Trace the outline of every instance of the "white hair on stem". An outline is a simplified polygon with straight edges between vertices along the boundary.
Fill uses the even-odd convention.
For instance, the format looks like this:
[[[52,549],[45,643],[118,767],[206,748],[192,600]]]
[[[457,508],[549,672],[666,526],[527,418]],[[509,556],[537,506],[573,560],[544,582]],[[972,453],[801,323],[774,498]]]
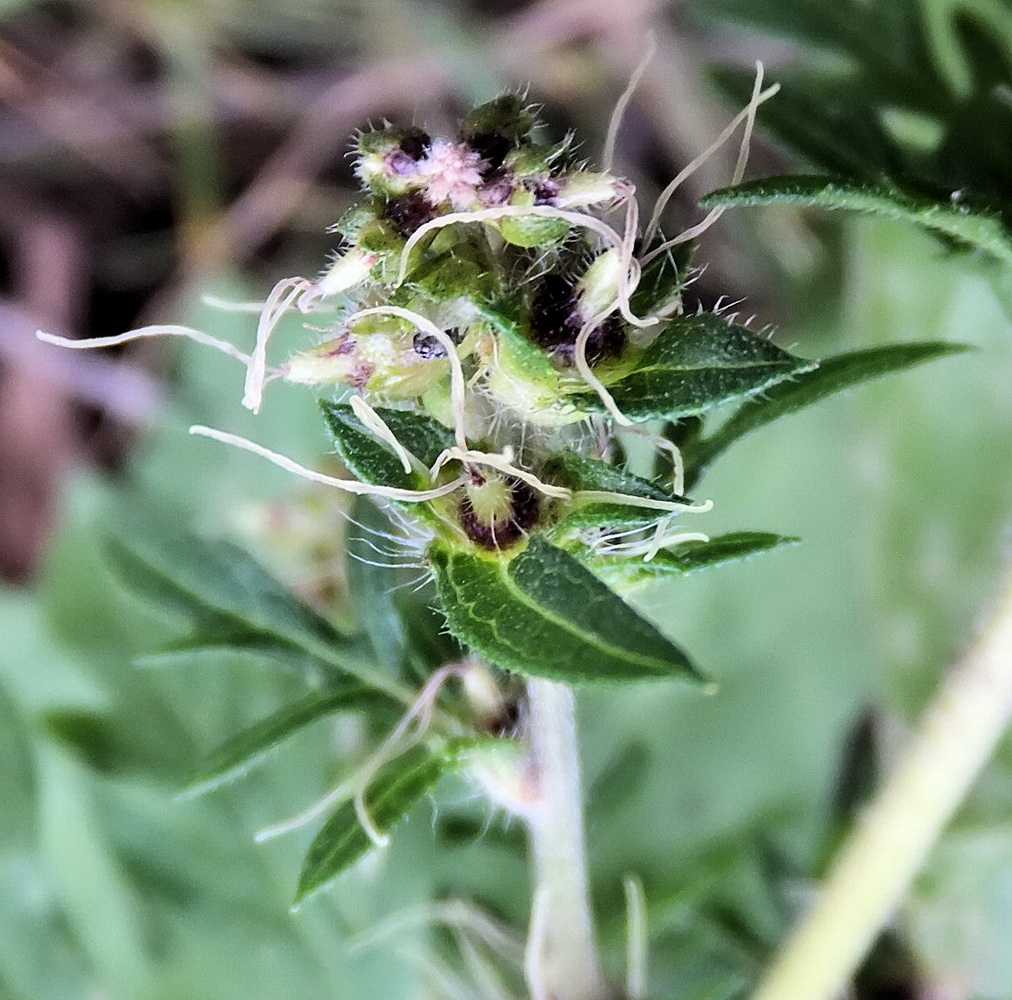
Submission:
[[[285,312],[307,291],[312,288],[314,283],[301,277],[285,278],[276,284],[267,298],[259,318],[255,344],[250,365],[248,366],[246,382],[242,405],[257,414],[261,407],[266,368],[266,352],[268,340]]]
[[[620,96],[611,115],[601,158],[603,170],[611,172],[619,130],[630,101],[642,78],[649,64],[655,56],[657,47],[654,33],[650,31],[647,35],[647,48],[645,53],[630,78],[626,87]]]
[[[745,127],[737,161],[730,186],[736,186],[742,179],[747,161],[756,113],[762,98],[763,64],[757,61],[756,66],[757,72],[750,101],[744,110]],[[703,220],[673,238],[662,243],[640,260],[644,267],[661,254],[677,245],[691,240],[702,234],[720,218],[725,210],[725,206],[717,206],[706,215]],[[775,86],[768,89],[775,94],[779,88]]]
[[[644,234],[644,245],[648,245],[657,234],[661,216],[674,193],[690,176],[720,148],[727,142],[742,122],[754,119],[756,111],[760,105],[777,94],[780,89],[780,84],[774,84],[760,93],[756,93],[757,88],[753,87],[753,96],[748,105],[736,115],[709,147],[696,157],[676,175],[659,196]],[[761,63],[757,63],[757,79],[761,84],[762,74]]]
[[[355,480],[339,479],[307,468],[246,438],[200,425],[190,427],[190,434],[209,438],[247,451],[264,458],[283,469],[308,480],[337,488],[353,494],[373,496],[408,502],[421,502],[435,499],[447,495],[468,482],[468,477],[464,476],[443,485],[427,490],[410,490],[365,483]]]
[[[626,934],[626,972],[625,997],[629,1000],[642,1000],[646,991],[648,975],[648,953],[647,908],[642,882],[635,875],[626,875],[623,880],[627,919]]]
[[[349,324],[360,318],[372,315],[393,315],[407,320],[413,323],[421,330],[435,338],[446,351],[451,367],[451,399],[454,418],[454,433],[458,446],[467,449],[465,429],[466,385],[461,359],[456,345],[448,334],[428,318],[412,310],[396,306],[384,305],[360,310],[347,317],[344,322]]]
[[[133,341],[148,338],[164,336],[178,336],[186,338],[203,345],[212,347],[240,361],[248,367],[251,362],[251,357],[231,344],[198,330],[189,327],[177,325],[151,325],[116,335],[103,337],[80,339],[62,337],[37,330],[35,335],[39,341],[61,347],[73,349],[95,349],[116,346]]]

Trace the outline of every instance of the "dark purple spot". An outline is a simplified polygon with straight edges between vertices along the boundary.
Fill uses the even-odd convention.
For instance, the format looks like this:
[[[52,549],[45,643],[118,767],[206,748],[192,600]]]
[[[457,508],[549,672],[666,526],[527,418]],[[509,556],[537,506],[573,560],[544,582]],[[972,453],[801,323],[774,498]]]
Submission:
[[[424,157],[428,152],[431,142],[431,136],[421,128],[407,128],[399,145],[399,150],[412,159],[416,161]]]
[[[354,352],[357,346],[356,339],[346,332],[338,340],[335,346],[327,352],[327,357],[345,356]]]
[[[413,191],[386,201],[383,214],[398,234],[406,238],[421,226],[435,217],[436,213],[435,208],[420,191]]]
[[[371,377],[375,369],[373,364],[364,362],[355,366],[349,373],[346,379],[346,383],[353,388],[363,389]]]
[[[575,345],[583,323],[578,310],[578,303],[573,281],[561,275],[549,274],[542,281],[533,299],[530,315],[530,336],[535,343],[567,366],[574,365]],[[588,337],[586,348],[586,360],[592,365],[606,357],[614,356],[620,352],[625,342],[625,336],[621,322],[617,316],[610,316],[595,328]]]
[[[490,172],[484,179],[485,183],[479,193],[482,204],[489,207],[505,204],[513,194],[513,182],[509,174],[501,169]]]
[[[420,357],[424,359],[442,359],[447,357],[447,351],[445,347],[435,336],[420,331],[415,333],[413,340],[413,350]]]
[[[530,188],[534,196],[534,204],[539,206],[542,205],[554,205],[555,200],[559,192],[559,185],[555,180],[547,179],[533,184]]]
[[[501,166],[506,157],[516,144],[513,140],[497,131],[490,131],[470,135],[467,139],[467,145],[485,161],[481,171],[484,178]]]
[[[477,546],[490,550],[502,550],[513,546],[530,529],[537,524],[541,510],[540,496],[532,487],[522,480],[512,477],[504,477],[510,491],[509,507],[488,524],[477,516],[469,497],[465,495],[458,508],[458,520],[467,537]]]

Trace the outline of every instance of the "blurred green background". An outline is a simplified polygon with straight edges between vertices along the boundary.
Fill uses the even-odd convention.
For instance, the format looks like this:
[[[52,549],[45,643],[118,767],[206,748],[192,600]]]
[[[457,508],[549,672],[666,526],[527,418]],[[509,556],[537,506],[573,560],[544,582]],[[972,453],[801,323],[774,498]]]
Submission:
[[[763,59],[773,79],[782,65],[863,74],[862,60],[764,23],[764,3],[562,0],[523,2],[88,0],[0,3],[0,278],[0,564],[7,580],[0,597],[0,994],[11,1000],[226,1000],[472,996],[466,974],[439,965],[445,941],[410,915],[432,899],[473,898],[520,926],[529,900],[518,830],[502,826],[465,785],[441,787],[435,806],[417,811],[390,850],[351,871],[335,888],[291,916],[287,907],[307,832],[255,846],[252,833],[319,796],[339,766],[342,730],[315,726],[243,781],[198,800],[177,797],[203,751],[274,708],[296,683],[229,654],[209,655],[171,669],[133,665],[171,631],[171,621],[125,592],[104,565],[101,538],[118,530],[123,505],[234,535],[294,584],[305,584],[306,557],[339,519],[325,507],[306,522],[297,486],[281,472],[185,434],[194,421],[248,435],[307,464],[329,450],[311,393],[276,386],[258,419],[240,410],[241,368],[197,347],[145,343],[102,358],[47,350],[31,340],[35,327],[95,337],[150,321],[187,322],[240,345],[252,342],[252,319],[203,305],[203,294],[256,300],[283,274],[315,274],[334,245],[325,230],[355,198],[346,141],[355,128],[386,117],[446,128],[462,110],[507,88],[526,88],[556,133],[577,128],[588,158],[600,150],[611,109],[654,30],[658,48],[621,131],[617,164],[649,199],[717,134],[734,111],[708,71]],[[651,997],[717,999],[750,982],[813,884],[865,786],[891,759],[940,676],[983,616],[1008,553],[1012,486],[1012,352],[1007,275],[900,222],[832,217],[782,207],[729,213],[706,237],[698,259],[709,266],[690,291],[706,307],[726,295],[775,328],[778,343],[812,357],[884,343],[937,339],[972,343],[978,350],[876,383],[762,431],[735,448],[702,487],[717,505],[706,530],[752,528],[802,536],[803,545],[644,594],[642,606],[720,685],[710,697],[672,685],[586,692],[580,699],[593,878],[609,961],[622,966],[621,877],[636,872],[647,886],[653,943]],[[1012,755],[1003,749],[919,879],[862,997],[1012,998]],[[967,72],[950,37],[956,9],[972,9],[1008,53],[1012,14],[1001,0],[961,3],[897,3],[923,28],[943,77]],[[699,218],[694,199],[729,180],[733,151],[706,164],[671,211],[672,227]],[[749,176],[791,170],[790,154],[760,137]],[[811,0],[806,17],[839,27],[840,4]]]

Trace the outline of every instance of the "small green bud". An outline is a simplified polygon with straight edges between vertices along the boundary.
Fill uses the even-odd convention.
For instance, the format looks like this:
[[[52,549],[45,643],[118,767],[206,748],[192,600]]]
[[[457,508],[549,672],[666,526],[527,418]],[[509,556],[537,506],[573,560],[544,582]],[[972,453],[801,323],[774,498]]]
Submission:
[[[559,189],[554,201],[555,206],[564,209],[580,208],[607,203],[621,197],[627,184],[612,174],[583,171],[563,174],[559,179]]]
[[[505,94],[474,109],[461,122],[461,135],[469,145],[493,166],[499,166],[510,149],[519,145],[528,137],[537,120],[516,94]]]

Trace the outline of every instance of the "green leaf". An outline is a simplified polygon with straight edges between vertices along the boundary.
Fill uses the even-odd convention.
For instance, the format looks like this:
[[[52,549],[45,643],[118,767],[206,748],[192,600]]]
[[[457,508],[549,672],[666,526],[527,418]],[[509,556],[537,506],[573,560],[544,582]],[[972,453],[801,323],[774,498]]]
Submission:
[[[661,549],[649,562],[638,556],[635,560],[618,556],[609,556],[606,549],[600,554],[587,558],[586,562],[598,575],[626,586],[658,581],[725,564],[743,560],[783,545],[797,544],[801,539],[772,533],[741,531],[717,536],[707,541],[689,542],[672,549]]]
[[[335,444],[337,454],[357,479],[367,483],[405,489],[416,489],[429,487],[418,474],[405,472],[400,460],[386,443],[381,441],[365,428],[348,404],[321,401],[320,405]],[[453,434],[432,417],[413,411],[378,408],[377,412],[400,442],[426,466],[431,466],[442,451],[453,444]]]
[[[968,198],[954,201],[950,198],[939,200],[896,186],[817,175],[796,175],[768,178],[712,192],[700,201],[703,207],[723,206],[744,207],[782,203],[831,209],[844,209],[917,224],[960,243],[979,249],[1007,265],[1012,266],[1012,234],[998,212]]]
[[[400,702],[354,681],[334,689],[312,692],[234,735],[210,753],[187,787],[187,793],[202,794],[243,776],[263,760],[283,742],[302,728],[327,715],[342,711],[366,709],[372,712],[379,710],[396,718],[403,708]]]
[[[123,717],[120,710],[101,712],[84,709],[64,708],[50,710],[42,715],[42,722],[49,736],[72,750],[95,771],[108,774],[136,773],[145,777],[157,776],[176,782],[194,766],[194,760],[190,746],[172,739],[149,720],[147,725],[135,725],[133,719]]]
[[[358,497],[354,503],[345,545],[345,571],[354,620],[363,630],[378,662],[394,673],[401,667],[405,651],[405,631],[397,605],[395,589],[404,572],[378,563],[396,560],[386,555],[388,547],[396,544],[383,538],[394,530],[389,518],[368,497]]]
[[[380,769],[364,795],[366,811],[379,831],[387,831],[403,818],[417,801],[432,788],[440,776],[453,762],[448,755],[435,752],[424,746],[417,746]],[[293,905],[297,906],[327,886],[348,867],[366,853],[373,845],[358,819],[353,802],[345,802],[332,814],[311,844],[303,864]]]
[[[127,542],[111,538],[106,548],[118,573],[131,589],[160,607],[189,618],[194,631],[174,645],[176,650],[195,650],[206,646],[240,649],[260,656],[292,657],[305,666],[307,656],[314,660],[313,669],[334,677],[351,675],[375,687],[391,690],[390,683],[376,673],[361,642],[341,634],[328,621],[294,595],[238,546],[222,541],[203,540],[165,526],[159,530],[132,531]]]
[[[636,497],[667,501],[685,499],[673,495],[652,483],[608,463],[590,458],[568,450],[557,458],[558,474],[564,483],[575,491],[601,491],[625,494]],[[655,523],[660,513],[655,509],[625,505],[620,502],[577,501],[573,508],[554,526],[553,533],[556,538],[565,538],[575,532],[592,527],[649,525]]]
[[[685,654],[568,553],[535,535],[520,554],[508,560],[433,544],[429,554],[436,577],[437,591],[452,635],[494,663],[508,670],[572,682],[687,676],[698,676]]]
[[[0,799],[4,803],[0,813],[0,845],[10,848],[30,845],[35,835],[35,809],[36,785],[28,732],[18,707],[4,687],[0,687]]]
[[[768,341],[711,313],[679,318],[667,326],[646,350],[631,373],[607,386],[621,412],[634,420],[673,419],[701,413],[727,402],[754,395],[791,376],[811,369],[813,363],[796,358]],[[580,406],[592,411],[603,411],[603,405],[596,394],[579,396]]]
[[[817,369],[799,375],[793,380],[771,388],[760,398],[748,401],[711,436],[695,442],[683,452],[688,485],[696,482],[714,458],[737,440],[760,427],[839,392],[874,378],[938,358],[961,353],[969,349],[964,345],[930,342],[892,345],[843,354],[822,362]]]

